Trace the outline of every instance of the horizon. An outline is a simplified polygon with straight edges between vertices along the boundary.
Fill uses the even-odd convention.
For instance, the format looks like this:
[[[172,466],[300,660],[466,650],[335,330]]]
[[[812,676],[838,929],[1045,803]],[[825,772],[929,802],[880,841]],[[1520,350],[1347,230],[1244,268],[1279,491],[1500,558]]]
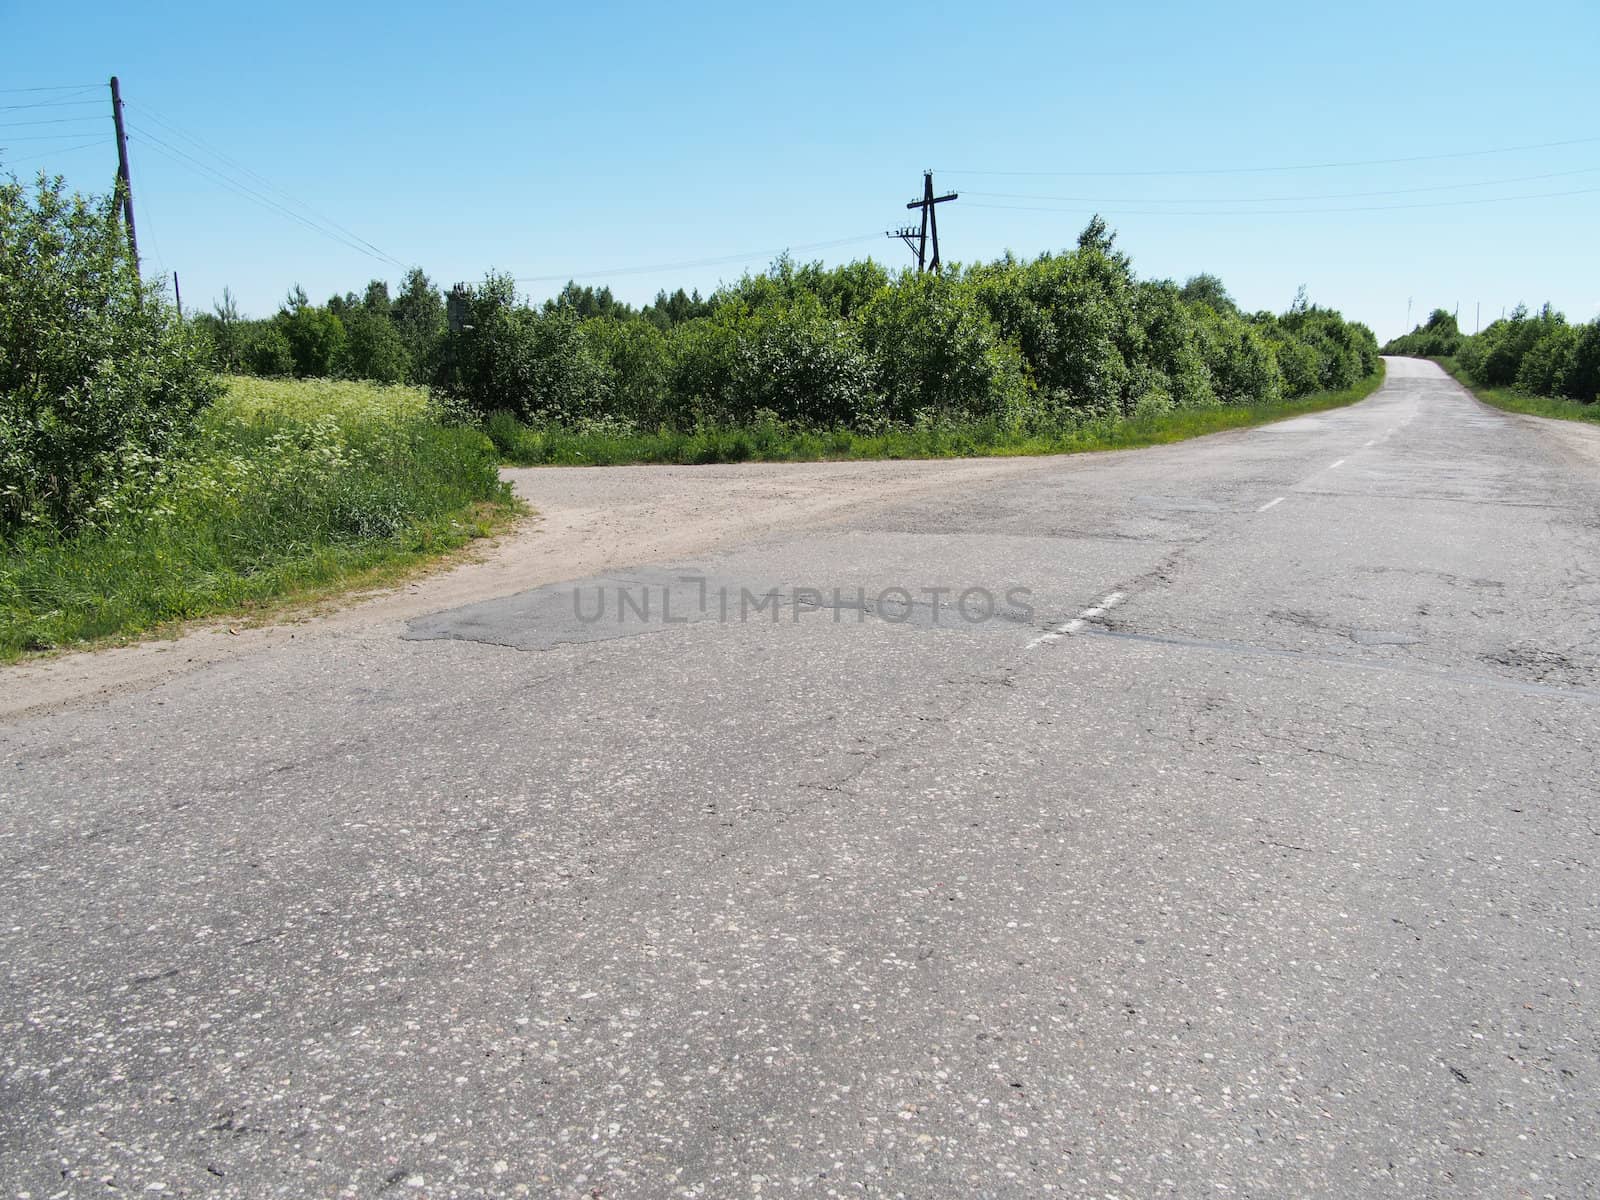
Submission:
[[[0,98],[0,169],[26,180],[45,168],[77,190],[105,193],[116,166],[105,80],[118,74],[127,111],[135,209],[146,272],[180,275],[186,311],[209,309],[227,286],[247,315],[269,316],[297,283],[318,303],[419,265],[441,289],[503,269],[536,304],[575,280],[637,306],[678,288],[707,294],[789,250],[797,262],[872,259],[896,270],[909,258],[884,232],[902,223],[930,165],[938,188],[961,193],[938,214],[945,261],[967,263],[1068,249],[1093,213],[1104,215],[1141,279],[1218,275],[1243,310],[1284,311],[1298,290],[1391,339],[1443,307],[1469,332],[1516,307],[1550,303],[1576,322],[1600,315],[1600,239],[1591,216],[1600,186],[1600,143],[1582,119],[1595,95],[1585,50],[1600,32],[1600,15],[1571,2],[1543,13],[1534,32],[1490,25],[1488,4],[1457,6],[1450,22],[1365,4],[1336,29],[1260,4],[1222,16],[1164,7],[1162,19],[998,8],[959,27],[905,29],[897,15],[824,6],[803,30],[775,15],[719,6],[682,21],[619,4],[576,13],[461,18],[441,33],[431,9],[349,6],[320,18],[269,21],[186,6],[153,24],[107,7],[67,46],[41,13],[14,16],[17,68]],[[1420,139],[1409,130],[1464,111],[1463,127]],[[1318,71],[1343,91],[1335,102],[1307,90]],[[1488,54],[1523,71],[1462,72]],[[964,49],[957,68],[922,67],[956,43]],[[490,53],[509,65],[484,72]]]

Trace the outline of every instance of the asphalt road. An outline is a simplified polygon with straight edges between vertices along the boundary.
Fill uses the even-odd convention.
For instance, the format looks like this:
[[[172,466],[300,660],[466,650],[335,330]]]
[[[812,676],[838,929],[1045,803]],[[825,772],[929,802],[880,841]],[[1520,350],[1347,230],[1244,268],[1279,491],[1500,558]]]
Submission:
[[[0,725],[0,1174],[16,1195],[379,1196],[1585,1196],[1600,1193],[1600,1008],[1596,1005],[1600,831],[1600,473],[1579,432],[1483,409],[1428,364],[1394,361],[1384,390],[1349,409],[1153,450],[1060,459],[961,488],[887,499],[684,561],[648,564],[572,584],[257,649],[149,687]],[[621,474],[546,472],[532,488],[600,487]]]

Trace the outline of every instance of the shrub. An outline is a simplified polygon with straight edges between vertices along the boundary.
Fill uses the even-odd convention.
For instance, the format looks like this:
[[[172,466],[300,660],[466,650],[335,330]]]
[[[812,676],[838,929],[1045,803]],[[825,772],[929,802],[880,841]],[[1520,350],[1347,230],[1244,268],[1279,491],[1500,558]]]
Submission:
[[[265,377],[283,377],[295,374],[295,359],[289,340],[280,325],[275,322],[257,322],[245,336],[241,362],[253,374]]]
[[[342,319],[346,337],[335,364],[336,374],[349,378],[370,380],[381,384],[396,384],[404,381],[409,375],[410,359],[398,330],[388,316],[364,307],[350,310]]]
[[[1546,304],[1538,314],[1530,316],[1525,306],[1519,305],[1508,318],[1493,322],[1478,335],[1465,341],[1459,355],[1462,364],[1475,381],[1488,387],[1506,387],[1516,384],[1523,359],[1533,347],[1549,334],[1565,326],[1565,318]]]
[[[1578,331],[1562,323],[1552,326],[1525,351],[1517,367],[1515,384],[1518,389],[1537,395],[1554,396],[1562,392],[1567,373],[1568,364],[1578,342]]]
[[[668,338],[657,325],[647,321],[603,317],[583,322],[581,329],[589,351],[608,373],[606,388],[616,414],[647,427],[668,423],[674,418],[668,390],[672,367]]]
[[[1207,331],[1208,367],[1217,396],[1223,404],[1244,405],[1273,403],[1282,398],[1283,378],[1270,347],[1255,328],[1239,316],[1219,313],[1207,306],[1202,306],[1196,310],[1200,325]]]
[[[1580,328],[1574,341],[1560,380],[1559,389],[1562,394],[1587,403],[1593,403],[1600,399],[1600,317]]]
[[[907,273],[875,295],[861,313],[861,341],[872,362],[878,402],[867,416],[908,423],[925,413],[955,419],[1015,421],[1026,413],[1028,396],[1020,356],[984,311],[973,288],[944,275]]]
[[[1383,353],[1419,357],[1450,357],[1458,354],[1463,339],[1454,315],[1443,309],[1435,309],[1424,324],[1418,326],[1410,333],[1391,340],[1383,349]]]
[[[293,364],[293,373],[300,377],[326,377],[334,375],[345,351],[346,333],[342,319],[328,308],[312,306],[307,303],[304,292],[297,288],[274,321],[288,344]]]
[[[1045,254],[1025,265],[1007,261],[973,272],[972,280],[986,308],[1004,335],[1017,343],[1035,386],[1071,406],[1093,412],[1114,414],[1122,411],[1129,397],[1131,364],[1141,348],[1142,329],[1136,315],[1136,293],[1128,258],[1114,251],[1102,224],[1091,223],[1074,252],[1062,255]]]
[[[435,383],[445,395],[459,399],[481,415],[508,407],[525,420],[567,422],[605,411],[608,401],[608,370],[582,337],[579,317],[569,309],[557,308],[541,314],[518,302],[511,277],[493,273],[469,295],[467,327],[447,333],[442,341]]]
[[[1211,407],[1218,403],[1209,370],[1198,324],[1178,290],[1169,283],[1146,283],[1139,286],[1136,303],[1146,357],[1150,365],[1163,374],[1174,405],[1185,408]]]
[[[767,308],[745,325],[735,351],[732,376],[717,417],[742,424],[764,413],[777,421],[803,423],[814,427],[851,423],[870,411],[873,402],[872,367],[855,332],[846,322],[826,315],[816,297],[808,294],[792,304]]]
[[[64,530],[83,522],[117,485],[167,454],[192,431],[197,413],[221,390],[208,369],[205,340],[180,323],[155,284],[140,286],[111,198],[66,194],[60,178],[48,182],[42,175],[32,192],[15,182],[0,183],[0,530],[46,522]]]
[[[1139,282],[1102,219],[1094,218],[1069,251],[1022,262],[1013,257],[945,274],[890,273],[872,260],[832,267],[780,257],[768,268],[721,287],[708,299],[678,291],[636,311],[606,290],[571,283],[536,309],[517,296],[511,278],[493,274],[469,293],[456,330],[446,331],[442,298],[420,269],[409,272],[393,301],[381,280],[314,309],[298,289],[272,323],[254,323],[241,358],[255,372],[304,373],[326,359],[341,376],[426,379],[437,403],[479,421],[501,410],[529,423],[576,428],[678,434],[745,424],[765,412],[783,427],[808,434],[844,427],[876,434],[888,426],[945,431],[967,421],[1041,433],[1172,407],[1194,409],[1340,389],[1377,371],[1377,347],[1369,329],[1302,301],[1284,317],[1242,315],[1215,276],[1196,276],[1183,286]],[[697,446],[716,456],[742,452],[737,436],[707,433]]]

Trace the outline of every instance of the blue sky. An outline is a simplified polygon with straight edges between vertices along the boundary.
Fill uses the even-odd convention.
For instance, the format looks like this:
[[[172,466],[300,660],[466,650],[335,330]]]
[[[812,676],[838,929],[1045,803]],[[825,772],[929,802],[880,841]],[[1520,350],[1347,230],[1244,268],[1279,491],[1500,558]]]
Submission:
[[[0,162],[24,176],[46,166],[79,188],[105,190],[115,170],[105,78],[120,75],[129,117],[137,218],[148,268],[180,273],[186,305],[208,304],[230,285],[247,313],[269,313],[297,281],[316,299],[402,273],[395,263],[342,243],[241,193],[255,190],[319,226],[329,223],[445,284],[508,269],[538,298],[570,273],[642,302],[664,286],[709,289],[747,264],[701,261],[795,247],[799,257],[907,262],[905,249],[880,237],[919,192],[924,167],[963,198],[939,213],[946,261],[1067,247],[1092,211],[1105,213],[1145,277],[1217,272],[1246,307],[1284,308],[1297,288],[1390,336],[1434,306],[1460,307],[1462,323],[1547,299],[1576,319],[1600,314],[1600,5],[1564,0],[1513,8],[1502,4],[923,4],[460,6],[409,3],[252,6],[25,5],[5,0]],[[1442,156],[1413,161],[1286,171],[1289,166]]]

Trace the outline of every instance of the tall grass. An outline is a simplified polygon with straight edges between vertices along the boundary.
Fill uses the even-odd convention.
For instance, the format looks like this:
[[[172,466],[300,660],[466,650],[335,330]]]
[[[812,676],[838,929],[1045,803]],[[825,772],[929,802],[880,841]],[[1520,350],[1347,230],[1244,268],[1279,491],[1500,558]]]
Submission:
[[[260,419],[306,422],[328,417],[344,422],[396,421],[422,417],[428,409],[428,394],[425,388],[331,379],[281,379],[235,375],[223,376],[228,388],[206,415],[213,423],[248,423]]]
[[[97,509],[92,523],[69,536],[35,527],[0,545],[0,659],[109,636],[136,634],[178,619],[243,611],[285,598],[320,594],[351,584],[381,582],[412,565],[489,532],[510,508],[509,491],[498,477],[495,449],[481,432],[443,424],[428,413],[421,392],[321,381],[289,383],[239,379],[203,418],[201,434],[174,459],[150,465]]]
[[[1256,425],[1353,403],[1373,393],[1384,380],[1380,372],[1347,389],[1270,404],[1180,409],[1133,418],[1096,417],[1043,432],[1022,430],[997,422],[936,423],[863,432],[842,427],[823,431],[809,430],[774,420],[739,426],[705,426],[689,431],[667,429],[643,430],[612,422],[595,422],[583,427],[523,425],[507,412],[493,415],[484,428],[505,461],[519,466],[548,465],[699,464],[750,461],[798,461],[937,458],[1059,454],[1163,444],[1225,430]]]

